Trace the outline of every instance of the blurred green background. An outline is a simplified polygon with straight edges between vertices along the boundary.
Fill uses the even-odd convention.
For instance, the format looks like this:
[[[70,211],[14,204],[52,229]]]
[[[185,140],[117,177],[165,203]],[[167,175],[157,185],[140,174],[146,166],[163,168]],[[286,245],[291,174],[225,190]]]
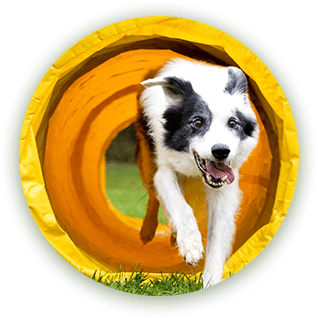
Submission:
[[[136,138],[135,134],[134,125],[130,125],[129,127],[120,132],[111,144],[107,150],[106,155],[106,161],[110,163],[115,163],[113,162],[122,163],[126,163],[135,164],[134,156],[135,152],[136,144]]]
[[[146,213],[146,208],[148,200],[148,193],[143,185],[139,172],[139,169],[135,162],[134,156],[136,147],[136,140],[134,126],[131,125],[117,135],[107,150],[106,155],[106,192],[108,197],[116,208],[122,212],[123,214],[143,219]],[[158,219],[161,224],[166,224],[168,220],[164,218],[162,209],[160,207]]]

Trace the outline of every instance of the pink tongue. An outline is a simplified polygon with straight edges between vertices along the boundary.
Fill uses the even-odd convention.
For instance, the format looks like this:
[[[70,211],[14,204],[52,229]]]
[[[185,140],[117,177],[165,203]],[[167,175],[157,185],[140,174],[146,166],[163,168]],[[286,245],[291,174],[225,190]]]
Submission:
[[[235,177],[233,171],[231,167],[223,162],[216,162],[206,161],[206,166],[208,173],[210,173],[216,179],[225,177],[227,175],[226,183],[229,184],[230,184],[234,181]]]

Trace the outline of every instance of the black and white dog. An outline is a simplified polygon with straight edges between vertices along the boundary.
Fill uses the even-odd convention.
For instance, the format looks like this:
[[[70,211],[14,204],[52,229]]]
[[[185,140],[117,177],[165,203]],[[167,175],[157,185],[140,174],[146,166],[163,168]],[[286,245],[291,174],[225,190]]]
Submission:
[[[184,257],[187,263],[195,265],[202,257],[204,252],[201,236],[192,210],[185,200],[177,176],[202,177],[206,185],[206,198],[209,209],[208,233],[203,281],[204,288],[222,281],[223,265],[231,252],[235,229],[235,215],[239,207],[241,197],[238,180],[240,168],[258,142],[259,128],[248,97],[246,77],[241,70],[235,67],[222,67],[201,62],[182,59],[173,59],[165,64],[154,79],[145,80],[142,84],[146,88],[142,94],[140,100],[149,134],[153,141],[157,169],[153,179],[153,183],[158,200],[168,215],[174,231],[177,233],[176,240],[180,255]]]

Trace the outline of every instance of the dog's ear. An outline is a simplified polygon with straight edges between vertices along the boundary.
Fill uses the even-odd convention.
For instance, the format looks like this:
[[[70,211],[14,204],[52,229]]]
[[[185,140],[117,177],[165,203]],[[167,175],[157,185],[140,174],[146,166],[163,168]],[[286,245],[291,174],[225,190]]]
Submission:
[[[168,99],[176,100],[180,100],[180,98],[187,97],[191,96],[194,92],[194,91],[190,82],[177,77],[165,77],[167,78],[159,79],[157,78],[144,81],[144,82],[140,83],[147,88],[160,85],[162,88],[165,94]]]
[[[226,85],[225,90],[227,92],[231,95],[233,95],[236,93],[243,94],[241,95],[246,95],[247,93],[247,80],[244,74],[239,68],[233,67],[228,67],[228,81]]]
[[[164,86],[162,85],[166,85],[166,81],[165,79],[161,79],[153,78],[155,79],[150,79],[146,80],[141,83],[143,86],[147,88],[159,85]]]

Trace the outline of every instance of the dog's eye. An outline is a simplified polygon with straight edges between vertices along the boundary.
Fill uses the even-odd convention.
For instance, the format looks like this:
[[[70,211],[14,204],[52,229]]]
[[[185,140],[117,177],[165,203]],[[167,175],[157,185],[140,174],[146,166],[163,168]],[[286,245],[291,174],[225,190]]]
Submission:
[[[204,122],[200,119],[195,119],[193,122],[194,126],[198,128],[202,127],[203,123]]]
[[[230,120],[229,120],[228,124],[230,128],[234,128],[237,124],[236,120],[232,119]]]

